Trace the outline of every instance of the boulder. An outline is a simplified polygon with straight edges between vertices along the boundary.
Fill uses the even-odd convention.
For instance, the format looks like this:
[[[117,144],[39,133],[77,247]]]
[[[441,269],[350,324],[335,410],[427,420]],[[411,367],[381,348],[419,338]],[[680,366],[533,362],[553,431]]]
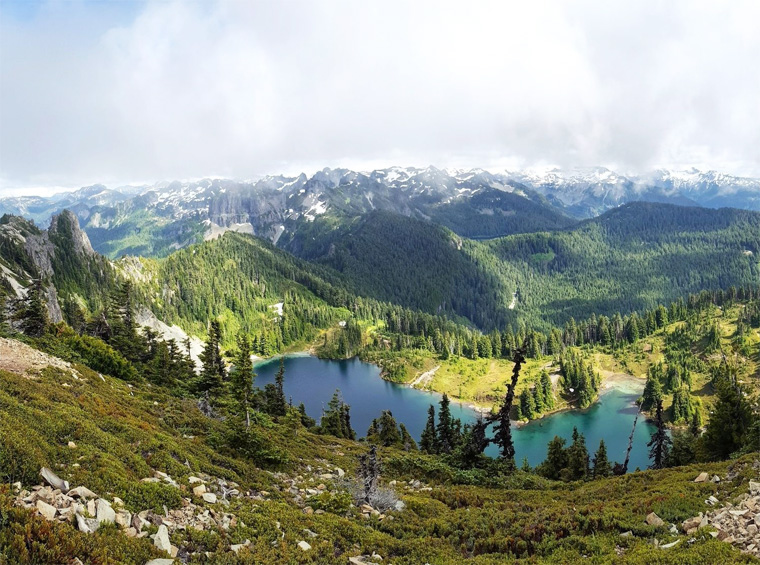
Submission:
[[[41,500],[37,500],[36,507],[40,514],[48,520],[54,520],[57,512],[57,508]]]
[[[70,486],[68,482],[59,478],[53,471],[45,467],[41,467],[40,474],[45,481],[54,488],[61,490],[64,494],[68,492]]]
[[[706,472],[701,472],[694,480],[695,483],[700,483],[708,481],[710,475]]]
[[[97,504],[96,516],[98,523],[114,523],[116,518],[116,514],[109,502],[103,499],[98,499]]]
[[[123,529],[129,528],[132,520],[132,516],[130,512],[123,510],[121,510],[116,513],[115,518],[115,523]]]
[[[160,550],[170,553],[171,551],[171,544],[169,539],[168,528],[163,524],[159,526],[158,531],[155,535],[154,541],[154,545]]]
[[[202,496],[205,492],[206,494],[206,486],[202,484],[193,488],[193,494],[197,496]]]
[[[760,495],[760,482],[752,481],[750,479],[749,484],[749,491],[751,495]]]
[[[690,535],[698,530],[701,526],[703,520],[703,516],[697,516],[692,518],[688,519],[683,522],[682,527],[683,531],[688,535]]]
[[[68,491],[68,496],[82,499],[97,498],[96,494],[84,486],[80,486],[75,488]]]
[[[659,527],[663,526],[664,522],[656,513],[652,512],[646,516],[645,521],[648,525]]]
[[[201,495],[204,501],[211,504],[215,504],[217,502],[217,498],[216,494],[208,492],[205,493]]]
[[[81,532],[86,533],[94,533],[98,528],[100,524],[96,519],[92,518],[86,518],[80,514],[76,514],[78,528]]]

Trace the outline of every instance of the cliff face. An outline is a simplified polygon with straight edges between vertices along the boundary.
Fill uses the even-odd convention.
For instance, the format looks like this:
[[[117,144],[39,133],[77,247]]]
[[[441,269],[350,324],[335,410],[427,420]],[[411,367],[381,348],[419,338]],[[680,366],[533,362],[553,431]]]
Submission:
[[[86,288],[95,288],[98,282],[89,280],[92,276],[105,279],[110,273],[110,264],[95,253],[85,232],[81,229],[76,214],[65,210],[53,216],[48,230],[41,231],[28,221],[18,217],[5,216],[0,224],[0,263],[3,267],[0,271],[0,277],[20,297],[33,279],[41,278],[45,291],[45,297],[51,321],[58,322],[63,320],[58,289],[65,288],[67,294],[79,294],[86,300],[90,299]]]

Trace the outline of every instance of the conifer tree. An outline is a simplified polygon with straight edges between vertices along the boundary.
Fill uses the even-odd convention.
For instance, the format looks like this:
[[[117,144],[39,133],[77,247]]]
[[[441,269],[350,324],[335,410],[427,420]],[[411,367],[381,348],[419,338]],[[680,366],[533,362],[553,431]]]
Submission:
[[[589,456],[585,441],[584,435],[579,433],[577,428],[573,428],[573,441],[567,452],[568,457],[567,466],[567,478],[570,480],[583,480],[588,476],[589,468]]]
[[[665,427],[662,402],[662,398],[657,402],[656,413],[656,429],[647,445],[650,449],[650,459],[652,460],[651,469],[661,469],[667,466],[670,449],[672,442]]]
[[[498,413],[490,420],[494,422],[494,437],[493,441],[499,446],[502,459],[514,465],[515,450],[511,434],[511,427],[510,414],[515,394],[515,390],[519,377],[520,370],[525,359],[525,342],[521,347],[515,350],[513,360],[514,364],[511,381],[508,386],[504,401]]]
[[[455,429],[455,425],[450,412],[450,400],[445,392],[439,404],[438,424],[436,428],[436,434],[438,442],[439,453],[450,454],[456,446],[457,440]]]
[[[246,428],[250,428],[250,399],[253,381],[256,375],[253,371],[253,365],[251,359],[251,346],[248,337],[241,333],[237,338],[237,349],[234,360],[235,369],[231,376],[231,385],[233,394],[235,399],[240,405],[241,413],[244,417]]]
[[[403,423],[399,423],[399,425],[401,436],[401,443],[405,451],[417,451],[417,445],[415,441]]]
[[[428,415],[426,425],[421,435],[420,442],[420,450],[426,453],[433,454],[438,453],[438,441],[435,423],[435,407],[431,404],[428,409]]]
[[[568,466],[568,454],[564,447],[566,442],[565,439],[559,436],[555,436],[547,445],[547,459],[536,469],[540,474],[550,479],[556,480],[560,480],[563,470]]]
[[[593,458],[593,463],[592,474],[594,479],[607,477],[612,475],[612,469],[609,460],[608,461],[606,446],[604,440],[600,440],[599,446]]]
[[[197,391],[203,393],[207,392],[211,395],[215,395],[221,390],[226,374],[226,368],[220,351],[221,331],[220,323],[214,319],[209,325],[208,338],[204,350],[200,356],[202,367],[197,387]]]
[[[15,319],[19,320],[21,329],[25,334],[34,337],[38,337],[44,334],[50,324],[47,309],[44,302],[43,296],[44,292],[41,279],[35,279],[27,291],[26,296],[20,299],[15,314]]]

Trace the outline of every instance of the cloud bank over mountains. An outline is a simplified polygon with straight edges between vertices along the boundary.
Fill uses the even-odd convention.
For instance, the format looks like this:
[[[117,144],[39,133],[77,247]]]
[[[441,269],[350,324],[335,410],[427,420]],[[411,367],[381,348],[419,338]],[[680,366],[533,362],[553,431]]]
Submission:
[[[760,43],[755,27],[760,18],[760,2],[676,2],[666,3],[548,2],[524,3],[484,2],[148,2],[122,7],[56,1],[42,4],[22,17],[4,2],[0,24],[0,193],[37,186],[68,186],[210,176],[243,178],[336,166],[366,169],[398,164],[514,169],[546,165],[566,167],[604,165],[628,172],[695,166],[760,177]]]

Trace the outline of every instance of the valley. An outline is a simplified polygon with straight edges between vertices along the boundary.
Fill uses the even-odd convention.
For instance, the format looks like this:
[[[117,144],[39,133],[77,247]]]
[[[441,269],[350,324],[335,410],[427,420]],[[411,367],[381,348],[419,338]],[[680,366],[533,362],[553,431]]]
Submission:
[[[747,490],[760,440],[757,398],[760,390],[760,299],[757,285],[760,212],[634,202],[584,221],[542,226],[522,222],[525,232],[471,240],[432,220],[384,209],[346,209],[346,215],[314,214],[295,231],[280,230],[276,244],[252,234],[229,230],[205,241],[180,242],[166,255],[107,258],[96,251],[76,214],[63,210],[45,231],[17,215],[0,217],[0,407],[5,415],[0,429],[9,439],[0,450],[0,478],[12,487],[0,487],[0,516],[10,527],[0,538],[0,556],[46,560],[40,547],[22,551],[25,526],[35,528],[35,539],[49,539],[55,556],[72,555],[58,540],[76,530],[77,555],[138,564],[172,551],[182,561],[331,563],[330,550],[367,564],[374,553],[397,563],[497,562],[506,552],[525,562],[562,562],[585,555],[592,536],[602,557],[616,552],[634,564],[699,555],[703,561],[752,559],[754,547],[741,536],[724,542],[707,534],[687,545],[684,535],[710,492],[721,505]],[[33,487],[42,466],[96,492],[120,515],[145,516],[139,527],[101,525],[97,516]],[[456,538],[479,529],[462,512],[468,508],[491,525],[504,510],[518,521],[510,536],[482,531],[482,543]],[[381,495],[358,496],[370,444],[382,459]],[[652,463],[651,441],[660,432],[671,444],[666,465]],[[238,496],[218,502],[230,486],[216,488],[205,498],[194,491],[198,474],[205,485],[234,483]],[[526,516],[540,508],[553,529],[537,533]],[[725,478],[725,483],[693,484],[704,468]],[[467,203],[457,203],[458,217],[475,218]],[[417,534],[436,540],[429,548],[413,543]],[[569,507],[581,510],[595,525],[585,525]],[[67,519],[73,511],[94,534]],[[281,522],[276,534],[260,524]],[[646,522],[651,512],[669,522]],[[466,521],[454,534],[451,520]]]

